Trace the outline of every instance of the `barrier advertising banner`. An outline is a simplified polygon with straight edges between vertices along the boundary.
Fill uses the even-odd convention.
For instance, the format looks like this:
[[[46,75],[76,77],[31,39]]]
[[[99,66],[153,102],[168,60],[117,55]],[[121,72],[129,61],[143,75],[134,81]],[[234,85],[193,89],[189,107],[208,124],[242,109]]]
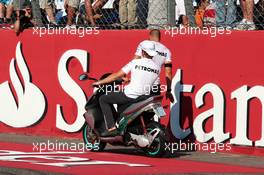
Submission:
[[[79,81],[79,75],[87,71],[89,76],[99,78],[105,73],[118,71],[133,58],[137,47],[140,42],[148,38],[148,31],[94,31],[88,35],[80,36],[68,34],[39,35],[36,31],[27,30],[17,38],[11,31],[4,31],[0,33],[1,38],[0,65],[0,133],[16,133],[30,135],[65,137],[73,138],[81,136],[80,132],[86,120],[83,116],[87,99],[92,96],[94,90],[91,86],[93,81]],[[239,150],[244,153],[257,154],[263,154],[264,140],[264,77],[262,52],[264,36],[264,32],[234,32],[220,36],[212,36],[200,34],[184,35],[172,35],[170,31],[162,31],[162,37],[161,42],[169,48],[172,54],[173,72],[172,90],[175,101],[172,103],[164,97],[162,106],[169,106],[166,110],[166,117],[162,117],[162,122],[166,127],[172,141],[178,142],[180,140],[186,143],[192,142],[201,143],[212,143],[223,144],[219,150],[235,152]],[[164,67],[161,72],[161,84],[166,85]],[[173,144],[166,145],[172,149]]]

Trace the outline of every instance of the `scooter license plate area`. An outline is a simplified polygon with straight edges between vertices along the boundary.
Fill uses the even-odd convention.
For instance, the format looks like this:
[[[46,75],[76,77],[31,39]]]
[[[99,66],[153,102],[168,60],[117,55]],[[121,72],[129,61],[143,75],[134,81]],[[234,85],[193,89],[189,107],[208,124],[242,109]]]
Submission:
[[[160,116],[161,117],[167,116],[166,115],[166,114],[163,108],[164,107],[159,106],[158,105],[155,109],[156,114]]]

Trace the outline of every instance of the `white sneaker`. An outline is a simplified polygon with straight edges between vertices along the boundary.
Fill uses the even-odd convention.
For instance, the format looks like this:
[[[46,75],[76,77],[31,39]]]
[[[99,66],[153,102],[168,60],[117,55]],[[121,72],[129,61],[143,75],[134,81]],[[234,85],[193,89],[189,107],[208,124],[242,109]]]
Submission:
[[[247,30],[256,30],[256,26],[253,21],[247,21]]]
[[[243,20],[239,22],[234,28],[234,30],[247,30],[247,26],[246,28],[247,24],[247,20],[245,19],[241,19]]]

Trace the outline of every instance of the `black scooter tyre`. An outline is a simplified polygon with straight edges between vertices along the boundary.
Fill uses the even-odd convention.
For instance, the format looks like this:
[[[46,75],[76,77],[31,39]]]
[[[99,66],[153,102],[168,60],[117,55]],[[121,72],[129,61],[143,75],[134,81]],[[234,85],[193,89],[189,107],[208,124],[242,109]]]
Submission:
[[[89,126],[89,124],[88,126],[86,122],[83,128],[83,138],[85,145],[91,145],[91,143],[94,145],[93,146],[91,149],[89,146],[88,146],[90,150],[90,151],[97,152],[102,152],[105,148],[107,143],[103,142],[102,142],[99,140],[94,140],[91,138],[90,137],[88,133],[89,132],[93,132],[91,133],[95,135],[94,133]],[[94,142],[96,143],[92,143],[92,142]],[[89,141],[90,140],[92,141]]]
[[[142,148],[142,149],[145,153],[146,154],[150,157],[162,157],[164,155],[165,151],[165,146],[166,138],[165,129],[160,123],[152,121],[146,126],[147,132],[149,132],[154,129],[158,128],[160,131],[158,135],[154,140],[152,144],[153,145],[156,144],[156,147],[154,148],[152,148],[152,146],[150,148],[146,147],[147,148]]]

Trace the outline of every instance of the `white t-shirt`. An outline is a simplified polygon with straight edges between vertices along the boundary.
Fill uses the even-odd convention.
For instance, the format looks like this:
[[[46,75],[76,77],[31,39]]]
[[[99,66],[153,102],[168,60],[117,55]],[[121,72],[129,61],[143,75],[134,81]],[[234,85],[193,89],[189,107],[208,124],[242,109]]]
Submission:
[[[160,68],[158,69],[161,69],[162,65],[166,63],[170,63],[171,61],[171,53],[170,51],[166,46],[159,42],[152,41],[155,45],[155,49],[158,54],[159,55],[154,56],[152,59]],[[141,43],[140,43],[137,48],[135,55],[140,56],[142,56],[142,48]],[[158,77],[156,81],[155,80],[154,85],[156,85],[160,84],[160,78]]]
[[[124,91],[125,95],[131,98],[136,98],[142,95],[149,95],[151,91],[152,86],[159,76],[160,72],[160,67],[151,59],[144,58],[140,59],[135,59],[130,62],[125,66],[122,69],[123,72],[127,74],[131,71],[131,78],[130,82],[126,87],[125,85]]]

